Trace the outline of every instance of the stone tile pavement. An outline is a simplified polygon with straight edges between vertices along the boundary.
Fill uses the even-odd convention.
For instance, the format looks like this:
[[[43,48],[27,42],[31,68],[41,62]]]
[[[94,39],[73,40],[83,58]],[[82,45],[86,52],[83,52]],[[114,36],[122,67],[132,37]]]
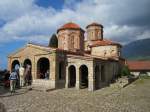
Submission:
[[[135,82],[124,88],[121,88],[117,86],[112,86],[104,88],[101,89],[94,92],[90,92],[86,89],[77,90],[73,88],[67,89],[63,89],[55,90],[47,92],[35,91],[35,90],[21,89],[17,90],[15,94],[11,95],[7,89],[4,93],[1,92],[5,90],[0,89],[0,112],[150,112],[150,79],[140,79]]]

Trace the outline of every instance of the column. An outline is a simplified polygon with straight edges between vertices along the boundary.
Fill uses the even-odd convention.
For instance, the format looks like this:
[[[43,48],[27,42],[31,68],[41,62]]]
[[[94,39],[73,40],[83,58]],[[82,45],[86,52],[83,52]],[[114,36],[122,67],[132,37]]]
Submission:
[[[9,56],[8,61],[8,69],[11,73],[12,64],[11,66],[11,58]]]
[[[70,75],[68,69],[68,65],[66,68],[66,81],[65,88],[69,88],[69,84],[70,80],[69,75]]]
[[[36,60],[32,60],[32,66],[31,64],[32,68],[31,67],[32,71],[32,74],[33,80],[37,79],[37,62],[34,61]]]
[[[94,67],[92,66],[93,67],[88,67],[89,71],[88,78],[88,90],[90,91],[94,91],[95,89],[95,80]],[[93,65],[93,64],[92,63],[92,65]]]
[[[51,83],[51,87],[56,88],[57,83],[56,85],[57,81],[58,77],[57,79],[58,73],[57,75],[58,71],[57,73],[58,69],[58,65],[56,57],[57,59],[56,54],[56,52],[53,52],[50,58],[51,58],[50,65],[50,77]]]
[[[80,88],[80,72],[79,67],[76,67],[76,89],[79,90]]]

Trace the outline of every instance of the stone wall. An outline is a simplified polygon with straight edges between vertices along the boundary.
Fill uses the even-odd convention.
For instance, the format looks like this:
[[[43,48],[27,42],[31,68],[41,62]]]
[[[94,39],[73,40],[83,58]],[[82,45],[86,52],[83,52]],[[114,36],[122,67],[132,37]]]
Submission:
[[[92,55],[94,55],[104,57],[119,57],[120,56],[119,51],[120,53],[118,46],[112,45],[108,45],[110,46],[102,46],[92,47],[91,54]]]
[[[68,70],[71,65],[75,66],[76,70],[76,89],[80,89],[81,87],[81,80],[80,67],[84,65],[88,68],[88,84],[89,82],[88,86],[88,90],[91,91],[95,90],[94,89],[94,75],[93,66],[93,62],[92,58],[89,58],[77,56],[68,56],[67,59],[66,74],[66,88],[70,87],[69,86],[69,80],[70,82]]]

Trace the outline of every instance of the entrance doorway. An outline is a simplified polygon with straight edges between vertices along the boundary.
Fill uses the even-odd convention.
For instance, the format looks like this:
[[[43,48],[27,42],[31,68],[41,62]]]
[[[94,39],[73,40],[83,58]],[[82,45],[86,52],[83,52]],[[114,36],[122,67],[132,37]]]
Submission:
[[[50,66],[49,59],[47,58],[41,58],[38,60],[37,67],[37,78],[40,79],[49,79],[49,77],[50,69],[49,71]]]
[[[12,63],[11,67],[11,71],[14,70],[19,70],[20,64],[18,60],[14,60]]]
[[[81,82],[81,88],[87,88],[88,86],[88,67],[86,65],[82,65],[80,68],[80,72]]]
[[[76,69],[74,65],[72,65],[69,67],[69,71],[70,81],[70,87],[75,87],[76,83]]]

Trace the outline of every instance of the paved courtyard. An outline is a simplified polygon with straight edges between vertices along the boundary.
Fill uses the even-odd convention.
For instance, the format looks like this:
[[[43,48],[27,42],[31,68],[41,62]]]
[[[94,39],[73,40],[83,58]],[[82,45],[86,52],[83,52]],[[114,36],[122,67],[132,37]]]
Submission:
[[[9,91],[4,91],[0,90],[0,112],[150,112],[150,79],[138,79],[138,80],[128,86],[124,88],[121,88],[115,85],[98,90],[94,92],[88,92],[87,89],[78,90],[72,89],[65,89],[55,90],[47,92],[36,91],[34,90],[28,91],[27,89],[23,89],[17,90],[17,91],[14,95],[10,95]]]

